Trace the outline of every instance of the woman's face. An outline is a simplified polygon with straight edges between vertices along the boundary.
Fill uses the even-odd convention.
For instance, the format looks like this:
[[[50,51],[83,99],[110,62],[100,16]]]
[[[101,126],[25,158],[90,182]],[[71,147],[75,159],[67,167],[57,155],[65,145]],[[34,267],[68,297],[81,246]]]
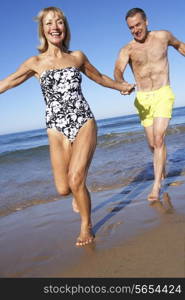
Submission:
[[[47,13],[43,19],[43,31],[46,38],[48,42],[54,45],[61,45],[65,37],[66,30],[64,22],[62,18],[58,13],[51,11]]]

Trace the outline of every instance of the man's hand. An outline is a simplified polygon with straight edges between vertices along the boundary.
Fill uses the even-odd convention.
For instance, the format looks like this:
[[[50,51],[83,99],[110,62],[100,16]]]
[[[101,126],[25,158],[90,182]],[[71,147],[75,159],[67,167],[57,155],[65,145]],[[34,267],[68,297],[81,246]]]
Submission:
[[[134,91],[135,91],[136,84],[130,84],[126,82],[124,82],[123,85],[123,89],[120,93],[122,94],[120,95],[129,95]]]

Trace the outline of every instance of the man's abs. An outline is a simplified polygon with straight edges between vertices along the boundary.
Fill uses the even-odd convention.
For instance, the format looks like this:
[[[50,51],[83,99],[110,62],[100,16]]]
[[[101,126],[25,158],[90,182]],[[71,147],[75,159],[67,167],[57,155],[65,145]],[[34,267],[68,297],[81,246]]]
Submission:
[[[137,90],[142,91],[148,91],[157,90],[162,87],[170,84],[169,79],[169,72],[164,70],[160,72],[147,72],[149,73],[142,74],[142,72],[138,73],[140,72],[135,73],[135,77],[137,88]]]

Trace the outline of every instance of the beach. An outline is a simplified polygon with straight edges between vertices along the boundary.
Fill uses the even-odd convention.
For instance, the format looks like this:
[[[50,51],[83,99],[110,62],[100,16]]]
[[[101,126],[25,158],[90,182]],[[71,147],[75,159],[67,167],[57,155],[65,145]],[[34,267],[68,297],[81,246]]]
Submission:
[[[171,124],[166,140],[168,149],[167,170],[167,175],[162,184],[159,202],[151,203],[147,200],[147,196],[151,189],[153,181],[152,157],[146,144],[143,132],[136,121],[136,116],[130,117],[130,129],[121,125],[120,120],[116,120],[118,125],[115,130],[111,120],[103,122],[104,132],[100,125],[99,143],[89,173],[87,183],[91,194],[93,230],[95,234],[95,242],[82,248],[74,245],[79,232],[80,222],[79,214],[74,213],[71,206],[72,196],[61,197],[56,193],[53,182],[49,159],[48,146],[43,133],[29,133],[29,139],[25,140],[25,133],[21,135],[1,137],[2,144],[5,148],[0,157],[0,166],[3,171],[0,181],[1,198],[0,209],[0,278],[96,278],[155,278],[174,278],[185,277],[185,171],[184,138],[185,127],[184,123],[179,121],[183,111],[179,109],[175,124]],[[113,132],[107,132],[108,124]],[[43,139],[43,144],[36,143]],[[8,138],[11,143],[5,144]],[[16,143],[19,137],[21,142]]]
[[[116,191],[108,198],[106,193],[94,193],[96,207],[101,199],[104,206],[94,212],[93,217],[97,233],[95,242],[91,245],[81,248],[74,246],[75,239],[78,232],[79,216],[73,217],[73,224],[70,220],[70,204],[65,200],[61,200],[51,203],[36,205],[0,219],[1,234],[0,238],[1,248],[1,277],[120,277],[185,277],[185,257],[184,253],[185,241],[184,229],[185,217],[184,193],[185,187],[185,177],[176,179],[176,185],[169,185],[161,202],[150,205],[146,200],[147,191],[149,187],[144,183],[138,189],[140,193],[136,201],[129,197],[124,201],[122,191]],[[112,202],[111,198],[117,197],[116,201]]]
[[[148,278],[155,277],[185,277],[185,255],[184,251],[185,245],[185,206],[184,201],[185,177],[178,177],[175,182],[168,182],[167,189],[161,202],[152,205],[147,202],[146,197],[149,186],[144,182],[138,186],[138,192],[137,201],[130,197],[125,200],[121,190],[116,190],[109,198],[107,192],[94,193],[95,203],[95,209],[93,215],[96,238],[94,244],[79,248],[73,244],[78,233],[79,221],[77,214],[71,223],[69,202],[65,199],[33,206],[0,219],[1,234],[0,239],[1,277],[88,277],[126,277],[144,277]],[[99,199],[104,205],[98,208]]]
[[[89,278],[93,277],[114,278],[172,278],[185,278],[185,255],[184,251],[185,245],[185,231],[184,226],[185,218],[184,214],[171,212],[167,210],[158,203],[154,203],[153,208],[159,211],[159,213],[163,215],[164,220],[160,220],[160,224],[149,229],[141,231],[135,235],[126,239],[122,236],[121,242],[108,247],[104,250],[90,256],[84,261],[75,266],[60,275],[66,277],[82,277]],[[170,192],[180,201],[185,199],[178,198],[178,193]]]

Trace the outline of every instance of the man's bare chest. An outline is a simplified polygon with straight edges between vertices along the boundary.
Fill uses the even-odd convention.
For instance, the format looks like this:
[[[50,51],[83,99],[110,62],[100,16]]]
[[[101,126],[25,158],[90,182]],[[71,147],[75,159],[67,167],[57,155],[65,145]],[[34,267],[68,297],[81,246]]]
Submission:
[[[148,64],[154,64],[166,59],[167,57],[167,45],[158,42],[152,43],[145,45],[146,44],[141,44],[133,46],[130,52],[130,61],[132,65],[136,65],[140,66]]]

